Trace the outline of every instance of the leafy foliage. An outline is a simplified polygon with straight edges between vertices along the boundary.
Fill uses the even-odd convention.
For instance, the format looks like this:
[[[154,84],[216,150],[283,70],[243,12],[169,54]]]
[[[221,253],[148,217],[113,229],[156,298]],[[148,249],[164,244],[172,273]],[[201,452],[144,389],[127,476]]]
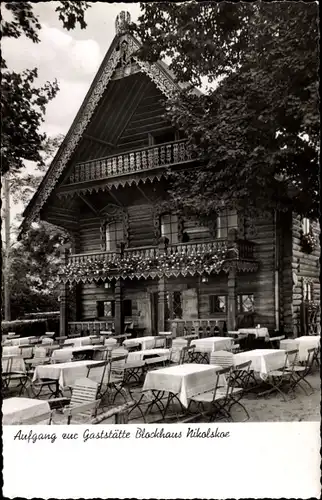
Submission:
[[[285,210],[292,209],[301,215],[316,217],[319,211],[318,154],[319,145],[318,82],[318,8],[316,3],[277,2],[265,3],[192,2],[179,4],[165,3],[142,3],[143,13],[137,26],[131,27],[144,43],[139,56],[152,62],[166,56],[171,58],[170,66],[179,81],[198,86],[204,79],[217,86],[208,87],[205,94],[191,93],[191,86],[175,95],[167,104],[167,111],[173,125],[185,132],[193,149],[198,153],[200,168],[180,171],[173,175],[172,196],[173,204],[209,217],[223,205],[229,207],[237,203],[244,208],[259,211],[275,209]]]
[[[11,251],[10,258],[10,273],[9,280],[11,295],[11,310],[13,318],[19,317],[26,313],[45,311],[50,311],[59,309],[58,297],[59,295],[59,287],[56,279],[59,268],[59,249],[61,245],[67,243],[68,237],[63,231],[47,223],[44,222],[39,225],[33,227],[27,232],[22,235],[22,239],[16,244]]]
[[[57,82],[47,82],[41,87],[35,87],[35,81],[38,76],[37,68],[27,69],[21,73],[17,73],[8,69],[5,60],[1,59],[2,77],[1,89],[2,93],[1,112],[2,123],[1,146],[1,173],[3,174],[9,171],[15,173],[22,169],[25,160],[36,162],[38,166],[43,166],[43,159],[41,153],[46,136],[39,131],[41,124],[44,120],[46,106],[55,96],[59,89]],[[3,20],[0,33],[2,37],[18,38],[24,35],[35,43],[40,42],[38,31],[42,28],[33,11],[33,6],[31,2],[4,2],[4,6],[10,14],[10,21]],[[85,28],[84,13],[89,6],[88,2],[81,1],[57,2],[56,11],[65,28],[69,30],[79,24],[81,28]]]

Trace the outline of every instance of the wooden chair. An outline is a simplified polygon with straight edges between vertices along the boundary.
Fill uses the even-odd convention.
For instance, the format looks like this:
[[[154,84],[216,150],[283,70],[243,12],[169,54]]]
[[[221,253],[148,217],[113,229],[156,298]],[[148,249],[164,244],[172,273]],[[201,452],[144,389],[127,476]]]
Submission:
[[[21,395],[26,386],[29,381],[28,375],[27,371],[20,371],[14,368],[14,360],[21,360],[25,367],[23,358],[20,356],[10,356],[6,358],[2,358],[2,385],[5,392],[9,392],[11,382],[18,382],[18,385],[15,386],[16,389],[19,388],[19,395]]]
[[[105,395],[109,387],[110,373],[110,359],[104,359],[104,360],[94,364],[90,364],[86,366],[87,370],[87,378],[98,383],[98,397],[102,399]],[[103,389],[105,385],[105,391]]]
[[[196,404],[201,416],[203,416],[208,413],[210,414],[210,421],[213,421],[216,417],[220,415],[232,422],[232,417],[229,410],[232,399],[233,385],[233,379],[230,375],[232,368],[227,366],[226,368],[222,368],[216,372],[216,379],[214,383],[214,389],[194,396],[190,398],[188,409],[189,410],[192,403]],[[220,376],[225,376],[227,380],[227,384],[224,388],[220,388]],[[206,405],[210,406],[209,411],[205,411],[205,407]]]
[[[97,399],[99,384],[96,382],[88,378],[81,378],[76,381],[72,388],[72,393],[71,398],[57,398],[48,400],[51,410],[63,409],[63,413],[67,416],[67,425],[70,425],[72,419],[76,416],[81,419],[81,423],[96,416],[99,404],[100,404],[101,400]]]
[[[285,402],[287,401],[285,394],[282,390],[283,385],[291,383],[292,378],[292,374],[297,361],[298,355],[298,349],[294,349],[286,352],[285,362],[282,368],[275,370],[271,370],[267,375],[265,383],[272,387],[267,390],[261,393],[260,395],[267,395],[272,392],[276,391],[281,394]]]
[[[250,417],[248,412],[245,407],[240,401],[243,397],[247,388],[248,388],[251,373],[250,371],[251,361],[248,361],[241,363],[234,366],[230,373],[231,383],[233,386],[231,393],[231,400],[229,408],[229,412],[231,413],[231,408],[236,405],[240,406],[246,414],[246,422]]]
[[[297,386],[298,386],[304,391],[306,395],[309,395],[302,383],[303,382],[308,385],[311,390],[311,395],[314,391],[312,385],[307,381],[306,377],[311,370],[314,360],[314,356],[317,348],[312,348],[308,349],[308,353],[306,361],[304,366],[297,364],[297,357],[292,360],[292,364],[288,367],[286,367],[286,372],[290,374],[291,383],[290,390],[294,391]],[[289,354],[296,351],[288,351],[288,355]]]

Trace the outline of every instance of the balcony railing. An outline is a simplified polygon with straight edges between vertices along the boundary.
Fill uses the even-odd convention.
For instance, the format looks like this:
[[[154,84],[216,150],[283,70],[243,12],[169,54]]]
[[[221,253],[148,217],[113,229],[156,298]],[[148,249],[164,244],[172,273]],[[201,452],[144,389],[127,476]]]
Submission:
[[[92,160],[76,164],[68,180],[68,184],[72,184],[121,176],[163,167],[189,162],[193,159],[188,149],[186,140],[177,141],[153,146],[134,151]]]
[[[68,264],[104,263],[102,262],[111,263],[115,262],[122,257],[125,258],[135,258],[146,261],[152,260],[153,261],[165,256],[191,256],[189,257],[208,254],[214,254],[220,251],[224,252],[227,247],[227,240],[219,240],[199,243],[181,243],[169,245],[164,248],[156,247],[145,247],[125,248],[122,253],[115,251],[109,251],[95,252],[83,254],[72,254],[68,256]],[[248,249],[248,255],[253,247],[249,241],[250,245]]]

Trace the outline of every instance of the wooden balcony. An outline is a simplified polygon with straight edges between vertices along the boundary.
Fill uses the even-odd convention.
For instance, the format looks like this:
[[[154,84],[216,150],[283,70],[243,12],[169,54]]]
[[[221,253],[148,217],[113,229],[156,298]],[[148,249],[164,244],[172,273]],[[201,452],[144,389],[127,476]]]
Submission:
[[[134,174],[160,168],[178,165],[193,161],[190,151],[188,149],[186,139],[158,145],[120,154],[78,163],[74,167],[72,172],[66,184],[74,184],[100,180]]]
[[[247,241],[230,242],[224,239],[218,239],[213,241],[196,243],[181,243],[170,245],[163,245],[152,247],[123,248],[118,251],[106,251],[83,254],[70,254],[61,273],[62,279],[66,281],[93,281],[101,279],[136,278],[157,278],[163,276],[189,276],[216,273],[229,270],[229,265],[237,265],[238,269],[246,271],[256,271],[257,263],[254,257],[254,243]]]

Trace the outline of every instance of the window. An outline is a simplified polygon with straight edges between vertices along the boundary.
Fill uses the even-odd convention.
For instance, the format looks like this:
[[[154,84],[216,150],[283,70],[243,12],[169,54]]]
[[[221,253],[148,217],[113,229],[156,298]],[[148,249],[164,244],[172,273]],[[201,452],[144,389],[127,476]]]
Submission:
[[[313,284],[310,282],[303,282],[303,299],[309,301],[313,300],[312,299],[312,292]]]
[[[252,294],[241,294],[243,295],[238,295],[237,300],[238,308],[238,312],[243,313],[247,313],[254,312],[254,295]]]
[[[310,231],[310,220],[307,218],[303,218],[302,221],[302,230],[304,235],[308,234]]]
[[[101,301],[97,302],[97,316],[100,317],[114,317],[115,315],[115,302],[114,300],[112,301]]]
[[[106,236],[106,250],[108,251],[112,251],[116,250],[117,246],[118,243],[122,242],[124,238],[123,223],[121,222],[111,222],[106,225],[105,238]]]
[[[238,225],[238,220],[237,211],[235,210],[230,211],[224,210],[217,218],[217,238],[227,238],[229,230],[233,228],[237,229]]]
[[[123,303],[123,312],[124,316],[132,316],[132,301],[130,300],[124,300]]]
[[[224,295],[211,295],[209,296],[210,304],[210,312],[211,314],[218,313],[226,313],[226,303],[227,297]]]
[[[180,291],[174,291],[176,292],[168,293],[166,295],[166,319],[182,319],[182,296]]]
[[[156,145],[163,144],[175,141],[176,135],[174,131],[168,130],[158,134],[149,134],[149,144],[152,145]]]
[[[192,220],[189,219],[184,221],[183,237],[183,242],[188,241],[198,241],[211,238],[210,237],[210,231],[208,227],[200,225],[197,221],[192,219]]]
[[[174,244],[178,243],[178,219],[177,215],[171,214],[167,214],[162,216],[161,217],[161,236],[164,237],[168,238],[170,244]]]

